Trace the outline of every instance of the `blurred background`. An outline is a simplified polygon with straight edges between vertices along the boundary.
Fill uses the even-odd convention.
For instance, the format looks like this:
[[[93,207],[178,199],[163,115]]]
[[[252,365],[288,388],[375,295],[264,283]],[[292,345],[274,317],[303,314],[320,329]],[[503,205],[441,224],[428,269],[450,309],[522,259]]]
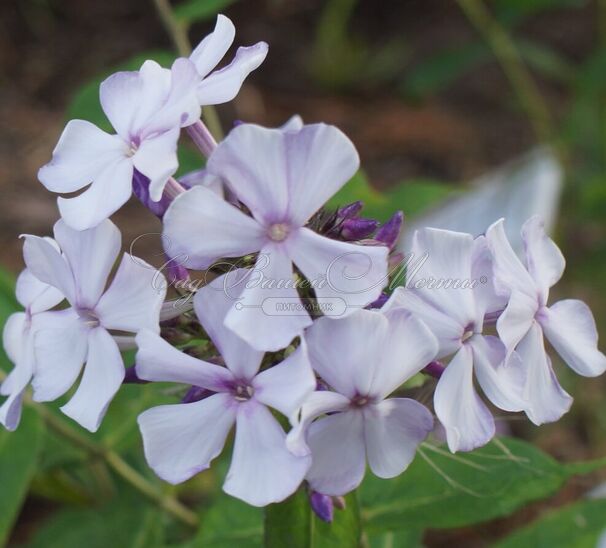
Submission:
[[[189,27],[189,36],[194,45],[212,29],[217,11],[227,14],[237,26],[236,46],[266,40],[271,47],[266,62],[248,78],[236,101],[216,109],[226,132],[236,119],[277,126],[297,112],[308,122],[322,121],[340,126],[358,146],[364,168],[363,183],[388,193],[398,188],[390,205],[414,217],[438,205],[442,198],[462,192],[471,180],[533,149],[539,143],[551,142],[563,168],[565,187],[553,234],[568,260],[566,275],[554,294],[582,299],[591,305],[604,339],[606,331],[606,2],[602,0],[493,0],[485,1],[411,0],[184,0],[175,3],[177,17]],[[0,265],[14,276],[22,267],[20,233],[49,234],[57,217],[56,198],[37,182],[36,171],[48,160],[67,118],[80,117],[104,124],[97,102],[97,85],[102,78],[118,68],[136,68],[144,58],[171,59],[173,45],[150,0],[4,0],[0,4],[0,214]],[[504,420],[503,429],[536,443],[548,453],[564,461],[582,460],[606,455],[606,381],[577,378],[557,364],[562,383],[575,398],[573,409],[561,422],[538,429],[519,419]],[[482,546],[555,506],[571,501],[600,481],[600,474],[571,481],[558,496],[504,519],[452,532],[428,532],[424,540],[429,547],[455,542],[467,546]],[[37,531],[53,523],[56,510],[67,500],[87,500],[66,478],[40,476],[12,534],[13,544],[36,542]],[[127,243],[139,234],[156,231],[160,224],[133,200],[114,217]],[[157,251],[149,238],[136,252],[150,260]],[[190,152],[182,158],[183,167],[197,167],[201,160]],[[62,484],[63,495],[55,496],[52,483]],[[103,470],[97,480],[104,486]]]

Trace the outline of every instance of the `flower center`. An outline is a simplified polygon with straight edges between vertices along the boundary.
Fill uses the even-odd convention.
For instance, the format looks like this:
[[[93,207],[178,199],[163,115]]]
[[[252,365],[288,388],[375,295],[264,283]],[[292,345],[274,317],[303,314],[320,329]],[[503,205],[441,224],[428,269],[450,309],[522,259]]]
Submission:
[[[358,394],[351,399],[351,405],[356,408],[361,408],[365,406],[371,402],[371,398],[368,396],[360,395]]]
[[[92,310],[88,309],[79,309],[78,314],[85,326],[93,328],[100,325],[100,320]]]
[[[463,335],[461,339],[462,342],[464,342],[471,338],[474,334],[474,331],[470,330],[467,330]]]
[[[279,242],[284,241],[288,236],[290,231],[290,227],[285,223],[277,223],[273,224],[269,227],[267,232],[270,239],[274,241]]]
[[[235,385],[233,390],[234,398],[238,401],[242,402],[247,401],[251,399],[254,393],[253,387],[247,384],[243,383],[239,383]]]

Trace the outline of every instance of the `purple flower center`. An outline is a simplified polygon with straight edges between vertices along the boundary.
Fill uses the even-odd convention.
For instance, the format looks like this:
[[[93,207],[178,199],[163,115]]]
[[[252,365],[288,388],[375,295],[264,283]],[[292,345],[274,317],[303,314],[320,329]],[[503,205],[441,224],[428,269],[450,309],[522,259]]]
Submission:
[[[250,400],[254,394],[254,388],[250,385],[243,382],[239,382],[234,385],[233,390],[233,394],[236,401],[244,402]]]
[[[362,395],[358,394],[352,398],[351,401],[351,406],[355,408],[361,408],[369,404],[373,401],[371,397],[367,395]]]
[[[277,242],[281,242],[285,240],[288,236],[290,232],[290,228],[288,224],[284,223],[276,223],[269,226],[267,233],[270,239]]]
[[[77,311],[80,318],[85,325],[92,328],[100,325],[100,321],[96,314],[92,310],[84,308],[85,309],[78,309]]]

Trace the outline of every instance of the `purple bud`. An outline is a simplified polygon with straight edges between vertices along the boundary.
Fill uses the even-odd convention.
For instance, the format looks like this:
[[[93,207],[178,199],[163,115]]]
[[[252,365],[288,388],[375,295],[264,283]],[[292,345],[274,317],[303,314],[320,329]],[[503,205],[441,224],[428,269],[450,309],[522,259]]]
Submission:
[[[145,207],[149,209],[156,216],[161,219],[166,211],[172,200],[164,194],[161,199],[157,202],[152,201],[149,194],[149,190],[150,180],[142,174],[136,170],[134,170],[132,182],[133,192]]]
[[[403,224],[404,216],[402,211],[398,211],[381,227],[380,227],[375,236],[375,240],[382,242],[391,249],[397,241]]]
[[[181,263],[177,262],[173,259],[166,256],[167,260],[165,264],[166,271],[169,283],[175,283],[178,281],[187,280],[189,277],[189,273],[187,269]]]
[[[199,401],[209,396],[212,393],[207,389],[195,386],[191,386],[191,387],[182,399],[180,403],[191,403]]]
[[[432,361],[421,371],[437,379],[439,379],[445,370],[445,366],[441,362],[437,361]]]
[[[379,298],[367,306],[367,308],[372,309],[382,308],[383,305],[388,301],[389,297],[388,293],[383,292],[379,297]]]
[[[123,383],[128,384],[144,384],[148,382],[139,378],[137,374],[135,365],[130,367],[126,368]]]
[[[346,241],[358,241],[367,238],[372,235],[379,225],[378,221],[373,219],[353,218],[345,219],[341,225],[340,236]]]
[[[333,500],[330,496],[324,495],[315,491],[311,491],[309,497],[310,505],[314,513],[322,520],[330,524],[333,520],[334,508]]]
[[[356,201],[339,209],[337,212],[337,216],[343,219],[347,219],[356,217],[363,208],[363,201]]]

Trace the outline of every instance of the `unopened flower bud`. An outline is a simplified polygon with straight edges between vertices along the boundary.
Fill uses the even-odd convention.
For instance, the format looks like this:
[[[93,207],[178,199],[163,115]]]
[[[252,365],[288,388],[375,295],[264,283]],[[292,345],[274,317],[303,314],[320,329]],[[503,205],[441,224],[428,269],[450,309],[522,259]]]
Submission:
[[[309,497],[310,505],[313,511],[318,517],[320,519],[328,523],[333,522],[334,510],[333,498],[315,491],[311,491]]]
[[[351,218],[343,221],[341,228],[340,234],[343,239],[347,241],[358,241],[370,237],[378,227],[379,223],[373,219]]]
[[[402,211],[398,211],[382,226],[378,230],[375,236],[376,240],[381,242],[391,249],[397,241],[403,224],[404,216]]]

